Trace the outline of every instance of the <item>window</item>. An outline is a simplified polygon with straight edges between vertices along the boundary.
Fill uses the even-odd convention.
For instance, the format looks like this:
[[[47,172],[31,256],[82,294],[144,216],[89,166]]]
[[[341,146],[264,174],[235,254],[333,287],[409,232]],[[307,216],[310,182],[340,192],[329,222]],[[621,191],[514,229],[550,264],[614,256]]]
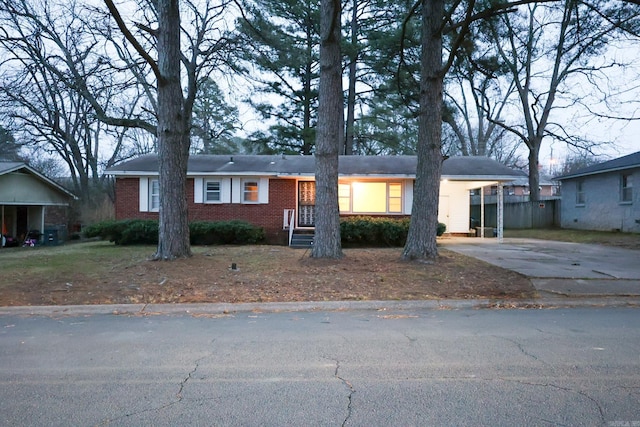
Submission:
[[[160,196],[159,185],[159,181],[154,179],[155,180],[150,180],[149,189],[149,211],[159,211],[159,200]]]
[[[207,203],[217,203],[221,202],[221,181],[206,181],[204,186],[205,190],[205,194],[204,201]]]
[[[338,192],[339,208],[340,212],[350,212],[350,206],[351,188],[350,184],[339,183],[338,188]]]
[[[633,201],[633,187],[632,182],[633,184],[632,175],[630,174],[621,174],[621,201],[624,202],[629,202],[629,203]]]
[[[402,187],[400,183],[388,183],[388,213],[402,213]]]
[[[401,214],[403,210],[402,183],[398,182],[394,183],[378,182],[353,182],[349,183],[340,183],[338,189],[338,196],[340,212],[344,213],[381,214],[392,213]]]
[[[584,180],[580,180],[576,182],[576,204],[579,205],[584,205],[585,203]]]
[[[244,181],[243,184],[243,199],[242,199],[244,203],[258,203],[259,201],[258,181],[251,180],[249,181]]]

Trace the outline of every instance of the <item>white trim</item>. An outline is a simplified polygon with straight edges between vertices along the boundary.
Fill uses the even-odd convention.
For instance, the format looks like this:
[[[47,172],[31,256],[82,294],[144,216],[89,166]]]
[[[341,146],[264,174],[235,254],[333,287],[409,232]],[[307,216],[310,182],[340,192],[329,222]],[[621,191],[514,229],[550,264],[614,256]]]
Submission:
[[[149,212],[149,177],[139,177],[139,212]]]

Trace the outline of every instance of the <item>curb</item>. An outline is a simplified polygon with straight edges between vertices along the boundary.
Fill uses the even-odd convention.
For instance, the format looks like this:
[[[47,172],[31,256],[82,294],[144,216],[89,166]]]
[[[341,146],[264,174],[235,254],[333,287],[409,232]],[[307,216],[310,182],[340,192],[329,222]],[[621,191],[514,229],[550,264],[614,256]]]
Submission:
[[[257,303],[164,304],[130,304],[96,305],[42,306],[0,307],[0,316],[12,315],[31,316],[69,316],[114,315],[142,316],[163,315],[220,316],[247,313],[269,313],[319,311],[343,311],[358,310],[362,311],[449,310],[474,309],[549,309],[587,307],[640,307],[640,297],[603,296],[596,298],[578,298],[554,296],[523,300],[450,300],[390,301],[338,301]]]

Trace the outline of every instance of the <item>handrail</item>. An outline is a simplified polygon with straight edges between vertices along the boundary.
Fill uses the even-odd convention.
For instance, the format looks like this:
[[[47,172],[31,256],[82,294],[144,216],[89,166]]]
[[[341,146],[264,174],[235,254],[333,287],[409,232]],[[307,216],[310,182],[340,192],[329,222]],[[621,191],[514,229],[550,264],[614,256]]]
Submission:
[[[293,233],[294,231],[295,213],[295,209],[290,209],[289,212],[288,224],[289,230],[289,240],[288,242],[290,247],[292,240]]]

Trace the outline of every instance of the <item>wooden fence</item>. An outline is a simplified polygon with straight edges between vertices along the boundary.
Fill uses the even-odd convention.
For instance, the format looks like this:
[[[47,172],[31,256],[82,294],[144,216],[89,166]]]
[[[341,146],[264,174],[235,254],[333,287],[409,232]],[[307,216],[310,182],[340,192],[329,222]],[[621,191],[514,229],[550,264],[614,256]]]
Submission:
[[[560,227],[560,206],[561,200],[557,199],[550,199],[537,202],[528,201],[511,203],[504,203],[503,218],[504,218],[503,225],[505,229],[518,229],[541,228]],[[485,201],[484,207],[486,212],[484,217],[485,226],[492,227],[497,227],[497,205],[494,200]],[[481,208],[480,204],[471,204],[471,217],[479,222],[481,217]]]

